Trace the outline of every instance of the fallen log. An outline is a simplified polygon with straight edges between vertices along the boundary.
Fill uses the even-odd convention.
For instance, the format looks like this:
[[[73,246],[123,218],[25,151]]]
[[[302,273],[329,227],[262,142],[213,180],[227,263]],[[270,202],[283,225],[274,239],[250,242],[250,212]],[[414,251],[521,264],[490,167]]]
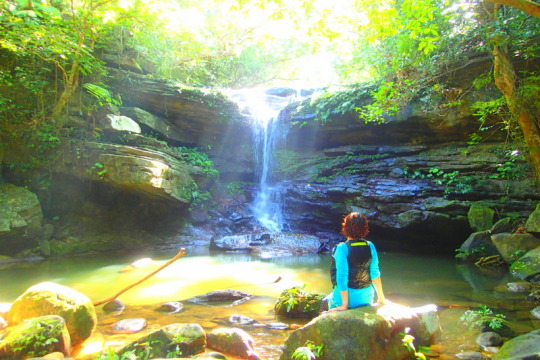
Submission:
[[[172,258],[164,264],[141,279],[131,284],[125,288],[121,290],[114,295],[105,299],[98,301],[93,303],[94,306],[102,305],[103,304],[114,300],[123,293],[141,283],[157,273],[174,262],[185,254],[185,249],[181,248],[177,254]]]

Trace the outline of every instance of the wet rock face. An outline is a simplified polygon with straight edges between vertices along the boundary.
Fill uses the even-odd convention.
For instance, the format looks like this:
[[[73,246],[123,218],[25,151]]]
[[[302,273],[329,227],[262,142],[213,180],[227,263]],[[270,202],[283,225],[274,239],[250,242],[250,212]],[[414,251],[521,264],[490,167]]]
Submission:
[[[236,104],[221,95],[194,90],[180,88],[166,81],[149,78],[132,73],[117,71],[113,71],[114,78],[111,79],[111,86],[117,92],[121,93],[124,105],[131,108],[136,107],[157,117],[150,120],[146,117],[146,126],[155,126],[155,130],[163,131],[163,135],[181,143],[202,146],[210,145],[215,146],[218,139],[224,141],[225,144],[236,143],[250,134],[242,119]]]
[[[288,180],[281,183],[284,216],[292,231],[307,233],[339,232],[342,217],[350,211],[358,211],[366,214],[370,222],[371,239],[385,238],[386,249],[415,251],[425,249],[454,251],[472,232],[467,216],[470,206],[478,202],[484,206],[498,209],[494,221],[508,216],[515,217],[527,217],[535,203],[526,199],[540,199],[533,183],[527,178],[528,170],[517,170],[515,175],[519,178],[503,178],[497,170],[502,159],[496,155],[497,145],[470,146],[454,144],[440,147],[408,146],[357,146],[328,149],[323,152],[299,153],[291,151],[279,170]]]

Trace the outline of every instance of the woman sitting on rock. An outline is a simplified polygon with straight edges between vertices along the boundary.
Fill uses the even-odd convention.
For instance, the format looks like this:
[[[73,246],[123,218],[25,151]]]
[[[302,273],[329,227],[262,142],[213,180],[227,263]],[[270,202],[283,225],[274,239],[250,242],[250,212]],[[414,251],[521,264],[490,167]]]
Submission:
[[[340,311],[363,306],[372,305],[374,301],[374,292],[377,292],[378,303],[383,305],[390,303],[385,297],[383,292],[377,252],[373,244],[365,239],[369,231],[368,220],[364,215],[357,212],[352,212],[343,219],[341,232],[347,240],[335,246],[332,253],[331,274],[333,289],[332,293],[327,296],[329,311]]]

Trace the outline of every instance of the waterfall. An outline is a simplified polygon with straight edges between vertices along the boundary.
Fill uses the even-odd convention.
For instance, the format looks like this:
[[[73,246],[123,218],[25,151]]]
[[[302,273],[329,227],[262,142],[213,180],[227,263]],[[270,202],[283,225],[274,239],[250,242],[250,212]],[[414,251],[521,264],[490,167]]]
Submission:
[[[286,127],[281,121],[281,111],[291,100],[291,96],[278,96],[270,95],[263,90],[249,90],[232,97],[240,104],[243,113],[247,114],[251,121],[254,140],[254,154],[256,175],[258,179],[258,189],[252,205],[252,211],[261,226],[274,233],[281,233],[284,225],[281,210],[281,198],[279,190],[279,184],[276,184],[273,175],[274,158],[276,145],[286,134]]]

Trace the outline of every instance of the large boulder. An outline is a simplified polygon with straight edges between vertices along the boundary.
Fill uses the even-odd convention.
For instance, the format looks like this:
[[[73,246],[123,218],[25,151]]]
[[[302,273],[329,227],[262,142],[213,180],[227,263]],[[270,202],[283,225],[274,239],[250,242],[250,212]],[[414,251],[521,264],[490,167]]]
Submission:
[[[56,315],[49,315],[29,319],[8,328],[0,340],[0,358],[15,360],[41,356],[54,352],[60,352],[66,356],[70,356],[71,346],[70,337],[63,318]]]
[[[169,356],[173,353],[182,356],[190,356],[204,352],[207,345],[206,334],[202,327],[198,324],[170,324],[152,332],[138,339],[119,350],[118,353],[122,358],[122,354],[128,354],[132,353],[136,356],[151,358],[157,358]]]
[[[491,239],[491,234],[486,231],[479,231],[471,234],[459,249],[460,253],[455,257],[472,262],[477,261],[480,257],[499,254]]]
[[[535,209],[529,216],[526,222],[524,227],[527,232],[540,234],[540,203],[538,203]]]
[[[58,315],[64,319],[70,336],[72,345],[76,346],[91,336],[95,329],[97,324],[97,318],[95,308],[89,298],[75,290],[61,285],[49,282],[43,282],[29,288],[20,296],[15,300],[7,314],[7,321],[10,326],[16,325],[27,319],[41,316],[52,315]]]
[[[534,249],[540,245],[540,239],[528,233],[499,233],[491,236],[493,243],[505,261],[510,264],[523,255],[523,253]]]
[[[519,259],[513,263],[510,267],[510,273],[515,277],[524,280],[530,281],[537,278],[540,273],[540,246],[529,251]],[[540,278],[536,279],[540,281]]]
[[[63,148],[64,160],[55,171],[84,180],[91,180],[102,181],[122,190],[141,194],[150,199],[161,200],[166,200],[184,205],[192,201],[192,193],[197,187],[193,175],[197,174],[199,170],[172,155],[161,150],[116,144],[108,144],[93,142],[82,142],[75,145],[70,144]]]
[[[478,232],[483,231],[489,230],[493,225],[493,219],[495,211],[488,207],[480,204],[473,204],[469,210],[467,214],[469,222],[471,228]]]
[[[13,255],[26,248],[36,246],[43,232],[42,227],[43,216],[41,205],[36,195],[27,189],[10,184],[0,184],[0,254]]]
[[[242,359],[253,360],[259,360],[261,359],[254,349],[254,342],[251,336],[243,330],[239,328],[219,328],[213,330],[207,334],[208,343],[208,347],[218,351],[238,357]]]
[[[540,359],[540,329],[538,329],[514,338],[503,344],[503,345],[497,353],[493,355],[492,360],[536,360]]]
[[[345,311],[328,312],[317,317],[304,326],[294,331],[287,339],[280,360],[292,360],[292,355],[297,348],[305,346],[309,342],[316,346],[323,346],[323,350],[319,360],[386,360],[415,359],[414,355],[403,345],[404,332],[409,328],[415,344],[426,346],[431,344],[436,336],[440,331],[439,321],[434,306],[412,309],[397,305],[387,305],[380,308],[368,306]]]

